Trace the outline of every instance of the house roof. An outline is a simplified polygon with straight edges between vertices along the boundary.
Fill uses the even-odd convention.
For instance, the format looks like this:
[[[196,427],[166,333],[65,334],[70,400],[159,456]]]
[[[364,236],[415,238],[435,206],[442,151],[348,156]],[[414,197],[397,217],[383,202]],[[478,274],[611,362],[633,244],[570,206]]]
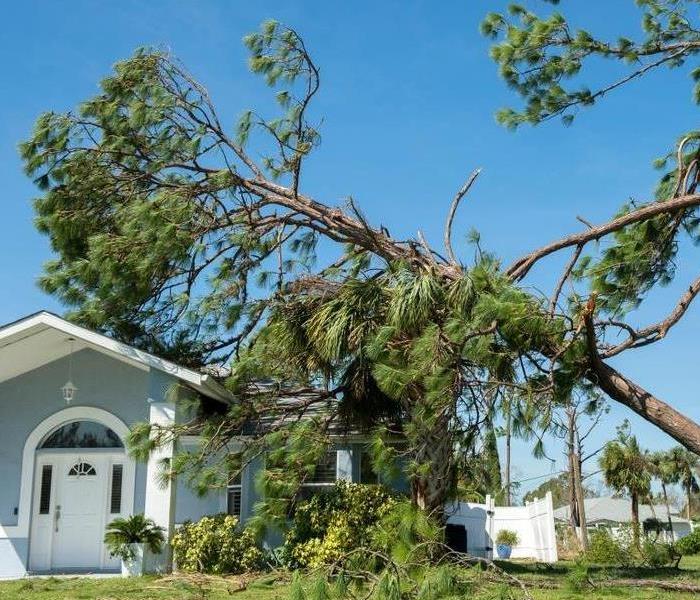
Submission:
[[[87,348],[95,350],[144,370],[154,369],[171,375],[205,396],[227,403],[231,398],[229,392],[210,375],[181,366],[104,335],[74,324],[50,312],[42,311],[0,327],[0,382],[7,380],[68,355],[71,351],[75,352]],[[72,344],[68,343],[70,339],[74,340]]]
[[[597,522],[603,522],[630,523],[632,519],[631,508],[631,501],[625,498],[602,497],[598,498],[586,498],[584,502],[587,524],[593,524]],[[651,505],[639,503],[639,517],[641,522],[656,518],[660,521],[667,521],[667,511],[665,505],[654,505],[652,510]],[[554,510],[554,520],[568,521],[570,517],[570,508],[568,504]],[[671,518],[672,522],[687,523],[686,519],[672,513]]]

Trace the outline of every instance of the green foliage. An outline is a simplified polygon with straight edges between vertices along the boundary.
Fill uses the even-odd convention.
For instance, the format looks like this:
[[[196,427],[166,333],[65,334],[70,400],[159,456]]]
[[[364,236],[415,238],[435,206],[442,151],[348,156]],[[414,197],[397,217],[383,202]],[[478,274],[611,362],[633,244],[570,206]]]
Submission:
[[[104,541],[111,556],[116,556],[127,562],[134,558],[133,544],[144,544],[152,554],[159,554],[165,541],[163,528],[156,525],[152,519],[148,519],[139,513],[128,517],[115,519],[109,523],[104,537]]]
[[[561,506],[569,502],[569,473],[563,473],[555,477],[544,482],[534,489],[524,495],[523,502],[530,502],[537,498],[544,498],[547,492],[551,492],[553,505],[556,507]],[[595,491],[584,486],[584,497],[589,498],[595,496]]]
[[[257,542],[252,530],[240,528],[237,517],[224,514],[214,516],[207,516],[194,523],[188,522],[178,529],[171,542],[177,566],[181,571],[217,574],[236,574],[261,570],[265,566],[264,555]]]
[[[641,552],[641,560],[644,565],[652,568],[656,568],[674,564],[677,564],[681,557],[681,553],[675,544],[667,543],[663,543],[650,539],[646,539],[642,545]]]
[[[499,544],[514,547],[518,545],[520,541],[518,534],[514,531],[505,529],[501,529],[498,533],[496,537],[496,543]]]
[[[347,553],[356,548],[371,547],[375,528],[379,522],[396,504],[395,496],[380,486],[348,483],[340,481],[329,491],[316,493],[309,500],[302,502],[295,507],[291,526],[286,536],[283,551],[287,563],[294,567],[305,568],[314,568],[335,562]]]
[[[590,570],[588,565],[582,561],[577,561],[567,576],[566,583],[568,590],[575,592],[580,592],[589,587],[590,585]]]
[[[618,439],[610,442],[605,446],[599,460],[599,464],[603,472],[606,485],[619,492],[627,492],[631,495],[634,537],[636,546],[639,530],[638,514],[634,511],[640,499],[648,496],[650,492],[651,480],[651,472],[648,454],[642,451],[635,436],[630,434],[628,425],[626,422],[619,430]]]
[[[633,531],[622,527],[613,536],[608,529],[597,529],[590,535],[589,547],[585,554],[585,560],[589,563],[598,565],[622,567],[635,566],[644,566],[654,568],[677,564],[683,551],[677,544],[664,543],[646,536],[637,548],[635,544]]]
[[[585,554],[585,560],[591,564],[604,565],[626,566],[632,563],[632,558],[630,545],[621,543],[618,538],[612,536],[608,529],[597,529],[591,533],[589,541],[589,547]]]
[[[635,3],[642,9],[642,36],[638,41],[622,36],[612,41],[598,38],[587,30],[573,28],[564,15],[556,11],[542,17],[520,4],[510,4],[507,14],[491,13],[482,21],[481,30],[484,35],[498,41],[491,47],[491,56],[498,66],[501,77],[521,96],[525,104],[521,110],[509,108],[497,112],[498,121],[509,127],[514,128],[525,123],[536,124],[555,116],[561,116],[565,124],[572,124],[577,107],[591,106],[609,92],[659,66],[680,67],[688,58],[697,54],[700,40],[697,27],[692,21],[695,11],[693,0],[640,0]],[[600,58],[614,60],[624,65],[627,73],[619,79],[593,89],[575,83],[585,71],[586,65]],[[697,84],[699,74],[697,68],[690,73]],[[696,84],[695,91],[696,102],[700,97],[700,89]]]
[[[410,502],[404,501],[395,504],[390,511],[383,516],[374,534],[374,543],[386,553],[390,558],[398,563],[404,563],[412,561],[420,562],[430,558],[433,554],[434,545],[444,542],[444,530],[441,523],[425,512]]]
[[[675,543],[675,546],[678,552],[684,556],[689,555],[695,555],[700,553],[700,528],[697,528],[688,535],[682,538]]]

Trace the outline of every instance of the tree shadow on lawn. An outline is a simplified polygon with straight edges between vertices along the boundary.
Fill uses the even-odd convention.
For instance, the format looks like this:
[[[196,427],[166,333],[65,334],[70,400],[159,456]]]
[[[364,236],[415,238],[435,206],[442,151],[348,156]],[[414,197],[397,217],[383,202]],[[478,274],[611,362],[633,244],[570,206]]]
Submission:
[[[684,565],[682,560],[679,568],[669,567],[622,567],[606,565],[587,565],[589,574],[595,578],[634,579],[669,580],[676,579],[700,581],[700,563],[695,562]],[[549,579],[565,578],[578,566],[572,561],[560,561],[554,564],[526,561],[505,561],[495,560],[496,564],[505,571],[515,576],[530,579],[542,578]]]

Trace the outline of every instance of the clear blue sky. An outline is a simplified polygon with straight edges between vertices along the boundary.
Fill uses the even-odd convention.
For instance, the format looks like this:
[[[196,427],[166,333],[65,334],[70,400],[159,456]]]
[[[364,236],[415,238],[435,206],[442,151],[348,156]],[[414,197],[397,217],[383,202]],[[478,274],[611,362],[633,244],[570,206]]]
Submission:
[[[298,29],[322,69],[323,88],[315,111],[323,118],[323,142],[306,171],[305,188],[325,202],[340,203],[351,194],[374,222],[382,222],[396,235],[414,235],[419,227],[438,245],[450,197],[474,167],[484,167],[483,175],[459,214],[456,230],[480,229],[484,245],[509,260],[548,240],[579,229],[576,214],[596,222],[610,216],[628,197],[649,198],[656,176],[650,165],[680,134],[696,125],[697,109],[692,105],[689,79],[685,73],[659,73],[616,94],[566,128],[555,122],[511,134],[497,126],[492,115],[497,108],[515,102],[488,57],[488,42],[477,33],[481,16],[505,3],[492,0],[345,2],[287,0],[283,2],[116,0],[108,2],[27,0],[5,4],[0,42],[4,83],[0,100],[0,174],[3,185],[0,225],[0,272],[5,283],[0,299],[0,323],[43,308],[61,312],[62,307],[38,290],[35,281],[50,253],[47,241],[33,229],[31,200],[36,191],[22,172],[15,146],[28,134],[37,115],[44,110],[67,110],[96,92],[99,79],[109,72],[111,65],[144,44],[169,47],[207,87],[230,124],[246,107],[272,109],[268,88],[248,72],[241,37],[271,17]],[[651,390],[696,419],[700,419],[696,373],[700,310],[696,306],[664,342],[628,355],[618,364]],[[569,2],[580,22],[600,33],[636,32],[638,19],[632,0],[611,2],[592,0],[584,4]],[[691,275],[697,254],[685,252],[676,285],[655,295],[638,319],[642,322],[660,316]],[[516,471],[525,478],[547,473],[551,467],[530,457],[526,445],[518,444]],[[633,428],[645,446],[656,448],[672,444],[668,437],[633,417]],[[609,436],[629,411],[615,407],[592,446]],[[552,277],[544,269],[532,281],[543,284]]]

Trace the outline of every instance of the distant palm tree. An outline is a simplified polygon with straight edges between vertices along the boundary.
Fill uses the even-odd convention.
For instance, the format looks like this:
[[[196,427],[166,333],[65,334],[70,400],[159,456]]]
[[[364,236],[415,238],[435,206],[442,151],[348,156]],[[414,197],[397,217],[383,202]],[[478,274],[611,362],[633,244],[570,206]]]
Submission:
[[[667,486],[679,483],[680,479],[673,462],[670,451],[657,451],[649,456],[649,461],[653,476],[658,479],[661,485],[664,502],[666,508],[669,531],[672,537],[673,531],[671,512],[667,491]]]
[[[651,476],[648,457],[639,446],[636,437],[622,431],[618,440],[609,442],[605,447],[599,461],[607,485],[619,493],[628,492],[631,498],[632,523],[634,543],[638,547],[640,538],[639,515],[639,500],[648,496],[650,492]]]
[[[687,506],[686,507],[686,516],[689,521],[691,517],[691,506],[692,494],[697,493],[700,489],[697,476],[700,465],[700,457],[694,453],[680,446],[672,448],[669,452],[669,458],[673,471],[677,477],[677,481],[682,485],[686,495]]]

